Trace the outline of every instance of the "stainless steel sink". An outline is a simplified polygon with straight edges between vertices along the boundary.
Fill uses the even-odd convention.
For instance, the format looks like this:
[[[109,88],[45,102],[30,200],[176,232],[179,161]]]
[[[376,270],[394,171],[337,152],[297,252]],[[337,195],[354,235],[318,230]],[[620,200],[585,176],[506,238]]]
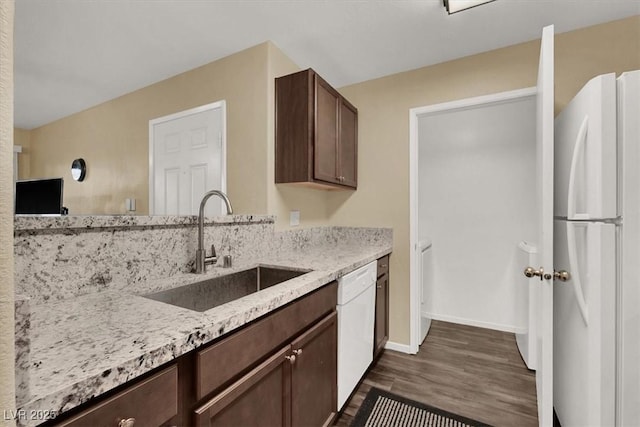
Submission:
[[[255,268],[213,278],[143,296],[146,298],[201,312],[259,291],[307,273],[310,270],[297,270],[259,266]]]

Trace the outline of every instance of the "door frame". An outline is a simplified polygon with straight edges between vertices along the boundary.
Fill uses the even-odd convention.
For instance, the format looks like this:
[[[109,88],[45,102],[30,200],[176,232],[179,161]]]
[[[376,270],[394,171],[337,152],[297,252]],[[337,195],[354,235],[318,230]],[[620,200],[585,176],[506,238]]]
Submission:
[[[502,103],[525,98],[535,97],[537,93],[536,87],[530,87],[487,95],[463,99],[426,106],[416,107],[409,110],[409,174],[410,184],[409,205],[410,223],[409,234],[410,282],[410,334],[409,353],[413,354],[418,353],[420,342],[420,257],[418,245],[419,237],[418,216],[419,196],[418,189],[419,169],[418,165],[419,147],[419,118],[437,113],[458,111],[482,106]]]
[[[226,101],[222,100],[174,113],[164,116],[149,120],[149,144],[148,148],[149,162],[149,215],[154,215],[154,203],[155,199],[154,190],[154,152],[153,148],[154,138],[154,126],[164,122],[174,120],[207,111],[221,109],[221,186],[220,191],[227,193],[227,150],[226,143],[227,139],[226,110]]]

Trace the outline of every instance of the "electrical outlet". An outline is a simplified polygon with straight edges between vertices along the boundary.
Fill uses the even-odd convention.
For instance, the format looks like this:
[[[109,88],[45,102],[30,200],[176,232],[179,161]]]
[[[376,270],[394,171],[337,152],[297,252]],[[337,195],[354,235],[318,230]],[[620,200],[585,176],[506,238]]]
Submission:
[[[293,210],[291,211],[290,212],[290,226],[298,226],[300,223],[300,211],[298,210]]]

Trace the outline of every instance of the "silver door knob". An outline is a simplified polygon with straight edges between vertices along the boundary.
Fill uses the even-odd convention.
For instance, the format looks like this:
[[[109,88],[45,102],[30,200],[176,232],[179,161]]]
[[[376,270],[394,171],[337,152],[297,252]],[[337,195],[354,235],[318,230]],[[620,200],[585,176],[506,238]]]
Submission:
[[[536,277],[540,277],[542,281],[542,278],[544,271],[542,267],[541,267],[537,270],[531,267],[527,267],[524,271],[524,275],[529,278]]]
[[[133,427],[135,423],[135,418],[129,418],[127,419],[121,419],[118,424],[118,427]]]
[[[541,267],[537,270],[531,267],[527,267],[524,271],[524,275],[529,278],[534,277],[540,277],[541,280],[545,279],[546,280],[556,279],[565,282],[571,279],[570,273],[564,270],[558,271],[554,271],[553,274],[549,273],[545,273],[543,268]]]

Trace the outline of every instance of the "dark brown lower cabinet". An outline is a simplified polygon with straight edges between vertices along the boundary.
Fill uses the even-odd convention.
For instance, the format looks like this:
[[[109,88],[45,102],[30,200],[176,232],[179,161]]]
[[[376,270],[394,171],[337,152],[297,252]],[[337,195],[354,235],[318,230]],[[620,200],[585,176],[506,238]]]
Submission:
[[[287,358],[291,351],[290,346],[286,346],[232,385],[195,411],[195,425],[200,426],[236,426],[240,427],[251,426],[291,426],[289,417],[290,409],[290,379],[291,373],[290,362]]]
[[[378,275],[376,287],[375,329],[374,358],[378,357],[381,353],[388,339],[389,331],[389,310],[388,306],[389,302],[389,255],[378,260]]]
[[[228,426],[232,427],[257,426],[293,426],[297,427],[329,425],[333,421],[336,411],[337,317],[335,311],[262,363],[195,411],[195,425],[200,426]]]
[[[337,410],[337,315],[335,311],[292,343],[292,351],[296,356],[296,361],[292,364],[291,389],[292,426],[324,426],[332,422]]]
[[[127,425],[162,426],[254,426],[317,427],[329,425],[334,420],[337,410],[337,282],[334,281],[202,348],[181,356],[169,366],[146,378],[134,381],[122,390],[91,400],[73,414],[66,414],[47,425],[121,427]]]

